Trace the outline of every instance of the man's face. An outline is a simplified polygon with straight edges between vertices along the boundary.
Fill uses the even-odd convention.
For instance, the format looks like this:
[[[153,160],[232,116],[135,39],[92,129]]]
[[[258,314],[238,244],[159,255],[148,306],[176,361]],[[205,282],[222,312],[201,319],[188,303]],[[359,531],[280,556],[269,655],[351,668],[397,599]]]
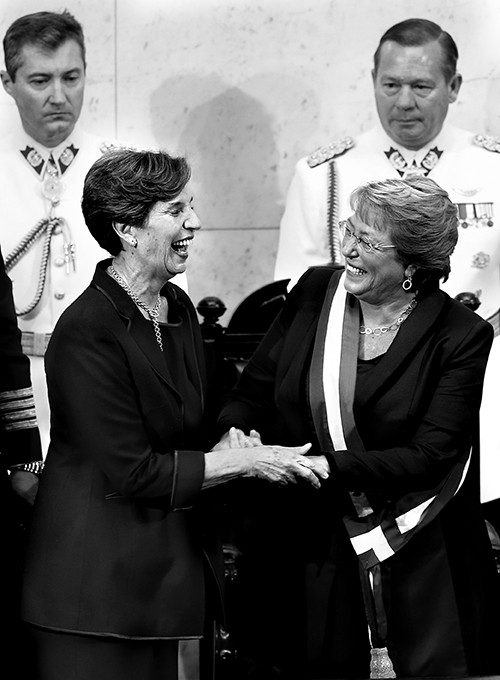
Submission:
[[[461,76],[457,73],[448,84],[443,73],[443,50],[437,41],[418,46],[404,47],[392,41],[388,41],[382,45],[377,73],[372,73],[377,110],[382,125],[387,134],[397,143],[408,149],[417,150],[423,147],[439,133],[447,114],[449,104],[456,100],[461,84]]]
[[[25,45],[22,49],[22,63],[16,73],[14,82],[4,70],[1,75],[4,88],[15,100],[25,131],[34,139],[46,147],[52,148],[64,141],[71,133],[79,117],[83,102],[85,79],[85,68],[80,47],[76,41],[70,39],[53,51],[45,51],[34,45]]]

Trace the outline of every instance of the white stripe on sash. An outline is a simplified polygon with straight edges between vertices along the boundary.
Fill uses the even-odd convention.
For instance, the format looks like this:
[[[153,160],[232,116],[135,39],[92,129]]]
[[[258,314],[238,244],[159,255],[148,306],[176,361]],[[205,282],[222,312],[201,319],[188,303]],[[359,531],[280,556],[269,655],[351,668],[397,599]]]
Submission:
[[[427,508],[436,498],[436,496],[434,496],[399,516],[394,519],[401,534],[403,534],[415,528],[418,524],[424,512]]]
[[[379,561],[383,561],[394,554],[394,552],[387,540],[380,526],[378,526],[368,532],[351,538],[351,542],[357,555],[360,555],[372,549],[375,553]]]
[[[343,322],[347,292],[344,287],[345,273],[343,273],[339,280],[337,288],[332,303],[329,316],[325,341],[323,368],[323,386],[328,426],[330,434],[335,450],[346,450],[346,446],[343,429],[340,405],[340,374]]]

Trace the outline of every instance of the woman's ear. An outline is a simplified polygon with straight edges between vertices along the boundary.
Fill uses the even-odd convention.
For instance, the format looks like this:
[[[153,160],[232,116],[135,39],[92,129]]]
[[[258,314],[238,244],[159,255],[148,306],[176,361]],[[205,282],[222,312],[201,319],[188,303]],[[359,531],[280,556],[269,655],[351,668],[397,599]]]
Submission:
[[[412,264],[406,266],[405,271],[405,277],[408,278],[412,278],[415,274],[417,270],[416,266]]]
[[[117,234],[124,244],[127,244],[133,247],[137,247],[137,240],[132,232],[133,228],[129,225],[124,223],[113,222],[113,229]]]

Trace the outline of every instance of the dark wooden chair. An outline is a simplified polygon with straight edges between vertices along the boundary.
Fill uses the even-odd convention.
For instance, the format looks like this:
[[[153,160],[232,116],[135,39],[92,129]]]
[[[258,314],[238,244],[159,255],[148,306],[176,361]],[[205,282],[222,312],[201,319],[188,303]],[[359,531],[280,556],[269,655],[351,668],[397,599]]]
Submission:
[[[287,293],[288,279],[267,284],[252,293],[238,305],[224,328],[220,323],[220,317],[227,311],[224,302],[216,297],[206,297],[197,304],[197,311],[202,318],[201,329],[204,342],[209,388],[208,408],[209,421],[214,422],[225,397],[236,383],[241,372],[283,306]],[[241,658],[238,646],[238,632],[240,625],[241,579],[237,578],[241,553],[234,536],[234,517],[231,499],[226,497],[223,502],[222,522],[226,596],[226,628],[218,628],[216,637],[215,676],[217,680],[250,680],[257,677],[262,680],[259,669],[255,669],[248,661]]]

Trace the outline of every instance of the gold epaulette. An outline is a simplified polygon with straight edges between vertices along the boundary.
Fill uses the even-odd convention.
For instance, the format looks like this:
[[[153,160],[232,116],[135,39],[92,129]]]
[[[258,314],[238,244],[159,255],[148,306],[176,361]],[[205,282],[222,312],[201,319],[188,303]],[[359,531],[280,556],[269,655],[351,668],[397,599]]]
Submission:
[[[104,154],[110,151],[115,151],[124,148],[114,142],[108,141],[103,141],[100,145],[99,149],[100,149],[101,153]]]
[[[354,146],[355,143],[353,138],[349,137],[344,137],[344,138],[337,140],[326,146],[318,148],[318,149],[308,156],[307,161],[309,167],[313,168],[327,161],[329,161],[341,155]]]
[[[483,135],[477,134],[473,140],[475,144],[489,151],[500,153],[500,138],[498,137],[487,135]]]

